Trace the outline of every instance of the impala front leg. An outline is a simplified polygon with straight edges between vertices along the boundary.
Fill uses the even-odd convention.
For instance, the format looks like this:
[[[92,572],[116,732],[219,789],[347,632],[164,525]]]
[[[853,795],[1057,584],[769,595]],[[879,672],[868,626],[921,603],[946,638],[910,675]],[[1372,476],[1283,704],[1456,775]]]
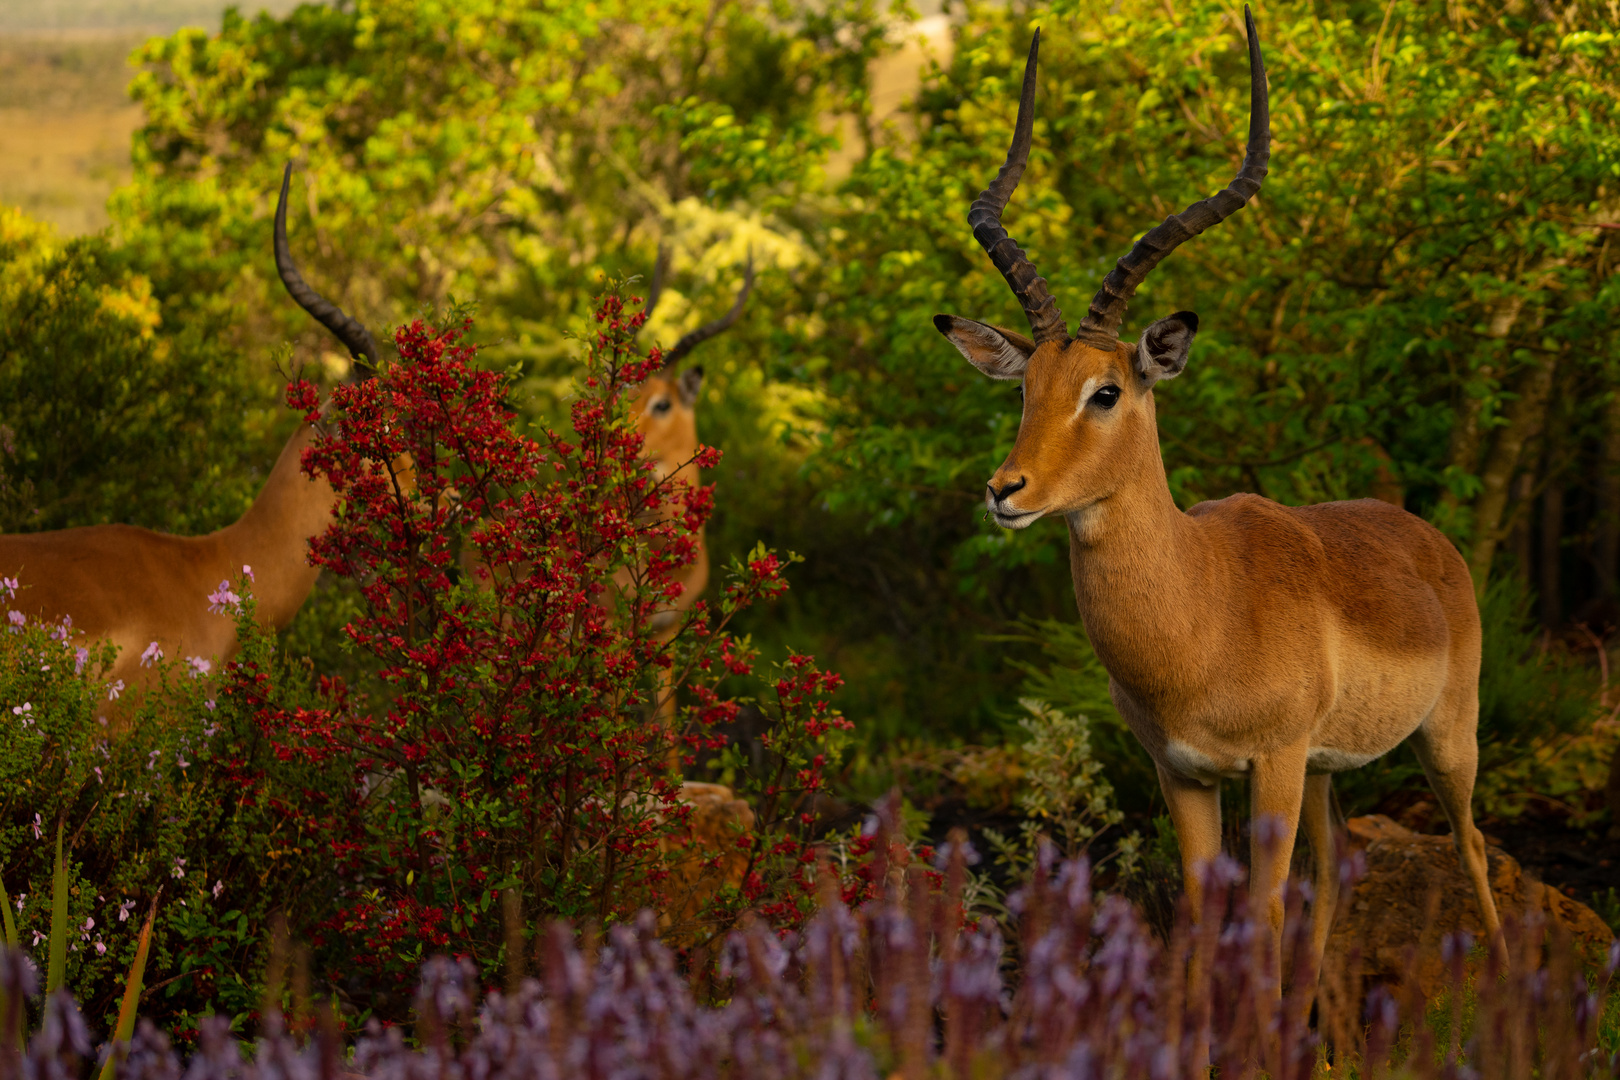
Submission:
[[[1203,876],[1207,867],[1221,852],[1221,817],[1218,785],[1184,778],[1158,765],[1157,772],[1176,834],[1182,863],[1184,886],[1192,919],[1198,923],[1203,917]]]
[[[1287,879],[1303,802],[1309,741],[1303,738],[1295,745],[1253,759],[1251,769],[1251,903],[1264,904],[1272,935],[1274,965],[1279,964],[1284,916],[1283,890]]]

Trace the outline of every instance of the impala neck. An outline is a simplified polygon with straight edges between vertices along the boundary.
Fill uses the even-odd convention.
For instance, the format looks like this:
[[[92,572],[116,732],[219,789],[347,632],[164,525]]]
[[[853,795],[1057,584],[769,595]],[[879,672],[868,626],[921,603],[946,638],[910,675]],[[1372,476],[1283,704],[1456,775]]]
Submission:
[[[1208,608],[1223,592],[1219,567],[1197,522],[1178,510],[1167,484],[1150,394],[1145,422],[1121,471],[1123,480],[1103,502],[1068,516],[1072,578],[1079,613],[1095,650],[1114,680],[1136,694],[1153,697],[1168,675],[1183,671],[1191,658],[1206,654],[1197,644],[1212,631]]]
[[[251,587],[258,603],[259,621],[264,625],[279,628],[288,625],[314,586],[320,570],[308,564],[308,539],[326,529],[335,496],[325,480],[311,480],[301,472],[300,457],[315,435],[313,426],[303,423],[282,450],[258,497],[240,520],[215,534],[231,567],[229,575],[233,581],[243,566],[251,566],[255,577]]]

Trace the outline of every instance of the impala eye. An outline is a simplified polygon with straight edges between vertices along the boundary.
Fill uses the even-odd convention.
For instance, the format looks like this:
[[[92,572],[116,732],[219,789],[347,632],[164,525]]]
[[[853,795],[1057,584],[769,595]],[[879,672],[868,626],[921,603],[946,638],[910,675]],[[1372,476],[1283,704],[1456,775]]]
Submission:
[[[1112,409],[1118,402],[1120,391],[1118,387],[1110,385],[1101,388],[1093,394],[1091,401],[1104,409]]]
[[[652,405],[649,411],[656,416],[663,416],[669,413],[673,404],[668,397],[656,400]]]

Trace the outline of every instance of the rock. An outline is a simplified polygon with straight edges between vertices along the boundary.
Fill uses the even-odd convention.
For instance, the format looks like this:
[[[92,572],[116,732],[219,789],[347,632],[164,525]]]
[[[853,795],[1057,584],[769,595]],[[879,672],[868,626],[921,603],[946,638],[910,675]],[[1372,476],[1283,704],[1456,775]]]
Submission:
[[[664,890],[668,899],[660,916],[660,926],[667,931],[673,929],[678,939],[720,888],[740,885],[749,860],[746,852],[737,847],[737,839],[756,825],[752,807],[725,785],[685,781],[680,800],[693,808],[685,829],[663,840],[662,849],[670,859],[671,873]]]
[[[1365,852],[1367,870],[1347,899],[1342,897],[1330,938],[1322,976],[1330,985],[1347,986],[1346,978],[1358,976],[1364,987],[1385,983],[1392,991],[1412,979],[1428,999],[1450,984],[1441,956],[1441,942],[1447,934],[1463,929],[1483,943],[1483,921],[1470,883],[1463,870],[1451,837],[1418,834],[1380,814],[1349,820],[1350,845]],[[1488,842],[1487,863],[1492,892],[1501,917],[1506,921],[1535,909],[1546,918],[1550,930],[1555,926],[1568,933],[1580,950],[1595,958],[1602,956],[1615,936],[1592,909],[1527,876],[1513,857]]]

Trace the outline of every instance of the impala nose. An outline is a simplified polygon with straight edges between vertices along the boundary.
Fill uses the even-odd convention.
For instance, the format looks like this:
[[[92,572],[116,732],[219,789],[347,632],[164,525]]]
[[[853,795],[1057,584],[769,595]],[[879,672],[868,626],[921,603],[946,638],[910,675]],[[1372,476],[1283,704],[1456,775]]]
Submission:
[[[1027,478],[1020,476],[1016,482],[1007,483],[998,489],[994,481],[988,482],[987,487],[994,501],[999,503],[1021,490],[1027,485]]]

